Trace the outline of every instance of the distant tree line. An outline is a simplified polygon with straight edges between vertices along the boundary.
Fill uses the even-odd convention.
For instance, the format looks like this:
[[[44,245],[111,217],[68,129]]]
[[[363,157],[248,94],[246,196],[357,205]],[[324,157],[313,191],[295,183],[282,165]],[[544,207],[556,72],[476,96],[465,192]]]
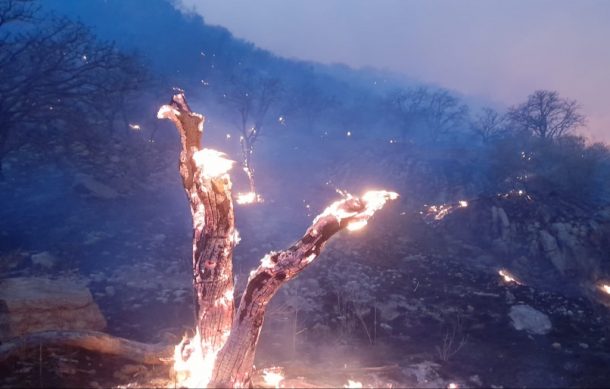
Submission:
[[[92,136],[98,129],[106,135],[113,131],[118,121],[127,128],[130,96],[142,89],[151,79],[145,66],[133,55],[122,52],[112,43],[99,41],[85,25],[66,18],[42,13],[38,2],[31,0],[0,0],[0,162],[6,153],[24,142],[32,142],[49,130],[55,128],[78,131],[82,135]]]
[[[522,102],[502,112],[487,107],[480,109],[468,105],[456,93],[437,87],[415,85],[394,79],[390,75],[368,70],[355,70],[339,65],[324,65],[280,58],[234,37],[224,28],[206,25],[199,15],[183,15],[165,0],[147,1],[147,19],[141,18],[141,5],[137,2],[91,0],[70,5],[70,9],[79,7],[109,18],[98,23],[112,24],[115,38],[128,31],[133,37],[129,43],[147,56],[153,70],[148,70],[137,57],[114,44],[98,40],[87,27],[65,18],[42,14],[34,0],[0,0],[0,158],[10,147],[9,140],[25,132],[33,134],[50,126],[75,129],[74,133],[111,133],[114,127],[126,127],[129,113],[145,112],[149,117],[160,102],[151,93],[143,97],[142,90],[150,84],[151,72],[162,84],[186,88],[194,105],[205,104],[204,113],[231,126],[240,141],[244,167],[254,173],[257,143],[270,134],[289,135],[320,149],[343,143],[348,133],[356,140],[393,141],[391,150],[381,152],[382,159],[392,153],[413,154],[430,165],[430,174],[448,177],[445,182],[457,186],[469,181],[473,191],[493,193],[517,188],[570,197],[591,204],[610,203],[610,165],[607,145],[589,144],[575,132],[586,123],[578,103],[547,90],[535,91]],[[131,104],[140,104],[139,110],[125,109]]]

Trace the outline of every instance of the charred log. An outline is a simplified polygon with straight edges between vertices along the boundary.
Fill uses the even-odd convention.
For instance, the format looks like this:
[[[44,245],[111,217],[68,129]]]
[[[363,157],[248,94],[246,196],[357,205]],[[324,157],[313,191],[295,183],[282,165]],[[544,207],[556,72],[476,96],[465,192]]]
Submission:
[[[161,344],[147,344],[109,335],[98,331],[46,331],[27,335],[0,343],[0,362],[7,360],[21,351],[42,346],[47,347],[52,346],[73,347],[99,353],[117,356],[139,363],[156,365],[161,364],[168,364],[172,362],[173,345]]]

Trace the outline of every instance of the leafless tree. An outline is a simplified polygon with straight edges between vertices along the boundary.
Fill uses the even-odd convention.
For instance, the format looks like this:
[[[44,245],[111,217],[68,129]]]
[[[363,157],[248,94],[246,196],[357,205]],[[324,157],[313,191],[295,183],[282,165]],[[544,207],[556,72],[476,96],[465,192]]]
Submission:
[[[240,137],[243,167],[249,179],[250,191],[256,193],[254,181],[254,170],[252,162],[252,155],[254,151],[254,146],[260,135],[268,112],[272,105],[279,97],[282,90],[281,81],[277,78],[262,73],[250,68],[248,68],[233,74],[228,83],[228,89],[222,93],[222,100],[232,111],[237,113],[237,127]]]
[[[37,12],[39,8],[33,0],[4,0],[0,2],[0,27],[4,26],[11,23],[20,22],[29,22],[34,21],[34,16]]]
[[[488,107],[484,107],[471,123],[472,131],[479,137],[483,143],[487,143],[492,140],[502,135],[506,130],[506,117],[493,109]]]
[[[511,124],[517,129],[529,132],[543,139],[554,139],[562,136],[585,124],[585,117],[579,112],[580,106],[576,101],[567,99],[560,98],[558,91],[538,90],[529,96],[526,102],[517,106],[511,108],[508,113]]]
[[[18,127],[20,141],[28,141],[28,129],[45,127],[52,123],[58,123],[64,127],[89,127],[122,104],[129,91],[135,90],[145,78],[145,70],[134,58],[122,53],[112,44],[98,41],[86,26],[71,20],[50,15],[38,16],[35,1],[0,0],[0,118],[0,160],[10,148],[9,139]],[[20,22],[22,26],[12,29],[11,25]],[[29,23],[37,18],[37,23]]]
[[[461,103],[458,97],[451,94],[446,90],[442,89],[432,90],[425,87],[420,87],[411,89],[394,91],[389,96],[389,101],[392,107],[407,127],[424,127],[428,132],[429,137],[433,140],[437,140],[442,136],[457,128],[462,125],[467,116],[468,110],[467,106]]]

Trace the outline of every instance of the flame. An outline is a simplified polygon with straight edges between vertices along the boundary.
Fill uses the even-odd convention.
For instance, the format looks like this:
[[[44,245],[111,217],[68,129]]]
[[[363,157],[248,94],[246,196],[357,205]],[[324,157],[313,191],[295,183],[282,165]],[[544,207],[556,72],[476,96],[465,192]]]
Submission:
[[[438,221],[442,220],[445,217],[456,210],[461,208],[465,208],[469,206],[469,202],[465,200],[461,200],[456,203],[452,204],[447,204],[435,205],[429,206],[425,213],[424,218],[427,221],[433,220]],[[423,214],[424,212],[419,212]]]
[[[266,254],[261,260],[261,266],[264,268],[272,268],[276,265],[275,264],[271,259],[271,256],[276,253],[274,252],[273,252]]]
[[[344,384],[344,388],[363,388],[363,386],[362,382],[352,380],[348,379],[348,382],[345,386]]]
[[[367,191],[360,199],[364,202],[365,209],[361,212],[349,211],[345,210],[345,200],[349,200],[355,198],[351,194],[339,192],[344,196],[344,199],[336,201],[329,206],[314,220],[313,225],[322,218],[331,215],[335,217],[340,223],[342,219],[350,218],[354,218],[346,227],[349,231],[353,231],[361,229],[366,225],[368,220],[374,213],[382,208],[388,200],[393,200],[399,197],[398,193],[382,190]]]
[[[202,175],[207,178],[214,178],[222,175],[228,172],[232,167],[234,161],[225,158],[225,154],[216,150],[203,148],[205,149],[196,151],[193,155],[193,159],[195,163],[200,169]]]
[[[350,231],[355,231],[359,230],[363,228],[367,225],[367,220],[358,220],[348,224],[346,228]]]
[[[459,388],[458,384],[451,382],[453,383],[448,383],[450,384],[446,387],[449,389],[459,389]]]
[[[177,117],[175,116],[180,116],[180,115],[179,111],[168,105],[165,105],[161,106],[157,114],[157,118],[160,119],[165,119],[163,118],[171,119]]]
[[[274,367],[270,368],[263,369],[262,375],[264,380],[266,384],[272,386],[276,388],[280,388],[280,384],[285,378],[283,374],[280,369],[281,368]]]
[[[210,380],[217,354],[219,350],[214,350],[210,347],[202,347],[199,331],[197,330],[195,336],[189,339],[186,335],[179,344],[175,347],[174,354],[174,365],[175,381],[170,387],[201,388],[206,387]]]
[[[236,202],[241,205],[264,202],[261,196],[254,192],[247,192],[245,193],[238,193],[237,195]]]
[[[498,273],[503,279],[506,282],[513,282],[519,285],[523,285],[518,280],[514,278],[514,276],[504,269],[500,269]]]
[[[234,246],[236,246],[240,243],[241,239],[241,237],[238,230],[236,229],[235,228],[231,237],[231,240]]]
[[[129,127],[132,129],[136,131],[137,131],[141,130],[141,126],[138,124],[131,124],[130,122]]]
[[[309,255],[305,260],[307,264],[311,263],[316,257],[316,255],[317,254],[313,253]]]
[[[600,289],[607,294],[609,294],[610,296],[610,284],[605,284],[605,283],[600,285]]]

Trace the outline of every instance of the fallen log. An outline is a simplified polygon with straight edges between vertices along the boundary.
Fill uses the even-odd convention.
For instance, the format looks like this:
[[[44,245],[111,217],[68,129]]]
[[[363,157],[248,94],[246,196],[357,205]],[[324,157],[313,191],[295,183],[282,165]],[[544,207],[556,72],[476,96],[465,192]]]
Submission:
[[[0,363],[22,351],[34,348],[55,346],[68,347],[73,347],[99,353],[121,357],[137,363],[152,365],[169,364],[173,362],[172,358],[175,345],[161,344],[149,344],[130,340],[96,331],[43,331],[45,332],[32,333],[8,340],[0,344]]]

